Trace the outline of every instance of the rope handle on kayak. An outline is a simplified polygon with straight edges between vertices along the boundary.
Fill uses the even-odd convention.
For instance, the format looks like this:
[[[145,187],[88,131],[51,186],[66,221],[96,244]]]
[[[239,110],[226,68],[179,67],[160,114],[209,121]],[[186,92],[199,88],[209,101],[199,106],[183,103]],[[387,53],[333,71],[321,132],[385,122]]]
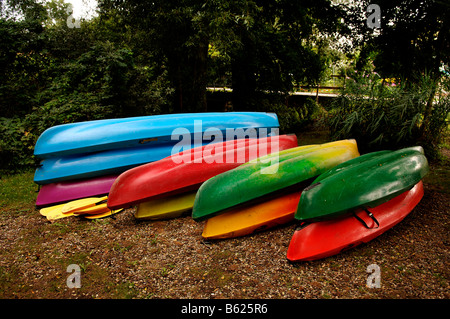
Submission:
[[[374,227],[369,227],[364,221],[364,220],[357,216],[358,215],[354,212],[353,214],[355,218],[359,221],[368,229],[375,229],[379,227],[380,226],[378,220],[374,217],[372,212],[371,212],[365,208],[362,209],[368,214],[368,215],[376,224],[378,226]]]

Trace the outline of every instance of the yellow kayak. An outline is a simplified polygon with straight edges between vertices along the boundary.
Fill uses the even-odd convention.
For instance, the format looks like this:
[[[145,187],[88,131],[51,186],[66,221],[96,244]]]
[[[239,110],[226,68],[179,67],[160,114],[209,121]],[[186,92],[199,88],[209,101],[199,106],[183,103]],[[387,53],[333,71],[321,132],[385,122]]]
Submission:
[[[191,191],[193,192],[189,192],[168,197],[156,199],[145,202],[139,204],[136,211],[135,216],[138,219],[148,219],[152,220],[165,219],[176,218],[191,210],[193,206],[195,198],[196,191]]]
[[[205,224],[202,237],[206,239],[221,239],[238,237],[247,235],[293,221],[300,197],[301,192],[294,192],[265,200],[265,201],[240,208],[236,208],[208,219]]]

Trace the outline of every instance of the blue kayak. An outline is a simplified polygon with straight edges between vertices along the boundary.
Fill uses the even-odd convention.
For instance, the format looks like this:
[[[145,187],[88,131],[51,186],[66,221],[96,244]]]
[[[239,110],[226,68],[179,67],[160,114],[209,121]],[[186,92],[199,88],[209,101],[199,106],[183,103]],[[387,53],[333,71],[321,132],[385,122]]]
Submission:
[[[42,160],[34,175],[34,182],[43,185],[51,183],[96,177],[114,174],[119,174],[131,168],[170,156],[174,145],[166,143],[157,145],[146,146],[117,149],[85,154],[80,154],[70,155],[63,157],[54,157]]]
[[[229,129],[268,128],[267,135],[271,134],[269,129],[280,127],[276,113],[254,112],[234,112],[220,113],[200,113],[170,114],[125,118],[99,120],[65,124],[52,127],[43,132],[35,144],[34,155],[41,159],[117,149],[147,145],[154,145],[170,143],[172,134],[191,134],[193,139],[195,135],[202,134],[208,130],[219,130],[224,134]]]

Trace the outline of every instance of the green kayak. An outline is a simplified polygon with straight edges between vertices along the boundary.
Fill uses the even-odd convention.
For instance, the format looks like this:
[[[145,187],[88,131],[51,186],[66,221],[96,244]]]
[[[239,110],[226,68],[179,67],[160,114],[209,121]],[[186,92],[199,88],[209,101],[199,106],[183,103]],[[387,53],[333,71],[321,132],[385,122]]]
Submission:
[[[335,216],[350,212],[357,208],[363,207],[368,208],[380,205],[408,190],[420,181],[429,171],[428,163],[421,146],[393,151],[382,151],[370,153],[363,155],[338,165],[316,178],[312,184],[302,192],[295,218],[299,220],[317,220]]]
[[[194,220],[201,221],[219,214],[230,208],[295,185],[318,176],[334,166],[358,156],[359,154],[355,140],[344,140],[325,144],[301,146],[265,156],[241,165],[236,168],[213,177],[203,183],[197,192],[193,208],[192,216]]]

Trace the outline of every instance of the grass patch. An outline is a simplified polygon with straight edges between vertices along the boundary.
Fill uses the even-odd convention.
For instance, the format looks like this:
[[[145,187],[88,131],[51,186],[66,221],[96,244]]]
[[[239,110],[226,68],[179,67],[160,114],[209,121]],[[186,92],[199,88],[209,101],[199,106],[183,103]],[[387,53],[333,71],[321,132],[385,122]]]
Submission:
[[[37,186],[33,181],[34,171],[26,171],[13,175],[2,176],[0,179],[0,211],[4,212],[5,211],[19,213],[27,212],[34,209],[34,206],[37,195]]]
[[[139,289],[136,288],[134,283],[130,282],[126,282],[117,284],[111,291],[113,298],[122,299],[132,299],[137,297],[139,293]]]
[[[430,171],[424,178],[424,182],[429,185],[430,185],[436,190],[443,193],[450,194],[450,173],[449,169],[436,168],[431,170]]]
[[[439,162],[434,163],[430,163],[430,170],[428,174],[423,179],[425,183],[435,190],[443,193],[450,194],[450,158],[443,157]]]

